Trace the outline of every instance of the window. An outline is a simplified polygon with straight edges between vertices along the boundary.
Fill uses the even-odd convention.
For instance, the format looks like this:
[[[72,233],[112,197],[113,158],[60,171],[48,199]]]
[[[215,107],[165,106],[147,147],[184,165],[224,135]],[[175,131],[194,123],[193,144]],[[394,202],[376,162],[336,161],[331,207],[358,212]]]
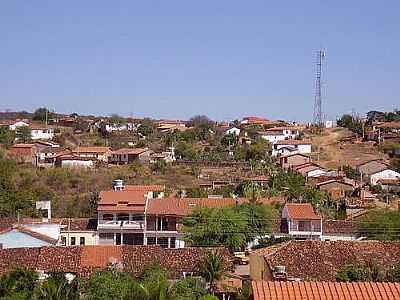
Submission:
[[[112,221],[114,217],[112,214],[104,214],[103,216],[103,220],[106,221]]]
[[[168,218],[164,217],[158,217],[157,231],[158,230],[164,231],[168,230]]]
[[[66,238],[67,237],[63,236],[62,235],[61,240],[62,245],[66,245]]]
[[[175,237],[171,237],[170,240],[170,248],[176,248],[176,244],[175,246],[176,242],[176,238]]]
[[[120,221],[129,221],[129,214],[118,214],[117,216],[117,220]]]
[[[132,215],[132,221],[140,221],[144,220],[144,215]]]
[[[116,245],[121,245],[121,233],[117,233],[115,234],[116,240]]]
[[[76,245],[76,237],[71,237],[70,241],[70,245],[72,246]]]
[[[80,237],[80,245],[85,245],[85,237]]]
[[[154,237],[148,237],[147,240],[147,245],[155,245],[156,243],[156,238]]]
[[[168,248],[168,238],[164,237],[160,237],[159,239],[158,237],[157,244],[159,245],[163,248]]]

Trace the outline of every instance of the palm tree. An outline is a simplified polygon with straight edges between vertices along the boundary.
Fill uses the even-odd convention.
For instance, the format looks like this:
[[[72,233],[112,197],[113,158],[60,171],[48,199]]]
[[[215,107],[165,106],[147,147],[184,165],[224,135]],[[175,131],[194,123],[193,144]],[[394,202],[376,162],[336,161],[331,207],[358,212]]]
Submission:
[[[224,260],[222,256],[218,251],[214,250],[203,257],[201,261],[200,268],[200,275],[207,281],[209,285],[209,289],[210,293],[214,294],[215,290],[215,286],[216,282],[222,279],[224,275]]]
[[[73,290],[70,286],[68,282],[65,278],[63,273],[51,273],[47,281],[40,285],[37,289],[35,295],[35,299],[40,300],[70,300],[74,299],[73,294]]]

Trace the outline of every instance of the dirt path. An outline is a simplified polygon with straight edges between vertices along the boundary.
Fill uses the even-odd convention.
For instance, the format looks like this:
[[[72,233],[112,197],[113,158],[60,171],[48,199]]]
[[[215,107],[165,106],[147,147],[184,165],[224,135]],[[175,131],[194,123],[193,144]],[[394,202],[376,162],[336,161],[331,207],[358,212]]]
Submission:
[[[344,143],[339,141],[344,137],[352,136],[349,130],[341,128],[334,128],[332,129],[326,129],[323,135],[319,136],[315,135],[311,137],[317,153],[315,156],[317,162],[319,158],[319,163],[323,166],[330,169],[335,169],[342,165],[350,165],[354,167],[363,162],[373,159],[385,159],[387,158],[383,153],[379,152],[373,142],[348,142]]]

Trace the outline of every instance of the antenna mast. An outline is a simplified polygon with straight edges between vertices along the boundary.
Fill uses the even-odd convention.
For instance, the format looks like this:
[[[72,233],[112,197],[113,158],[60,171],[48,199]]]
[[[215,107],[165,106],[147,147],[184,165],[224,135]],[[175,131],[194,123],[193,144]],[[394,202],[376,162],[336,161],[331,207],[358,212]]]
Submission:
[[[323,124],[322,107],[322,86],[321,82],[322,72],[322,65],[325,58],[325,51],[321,49],[317,51],[316,73],[315,90],[315,101],[314,106],[313,123],[318,126],[322,126]]]

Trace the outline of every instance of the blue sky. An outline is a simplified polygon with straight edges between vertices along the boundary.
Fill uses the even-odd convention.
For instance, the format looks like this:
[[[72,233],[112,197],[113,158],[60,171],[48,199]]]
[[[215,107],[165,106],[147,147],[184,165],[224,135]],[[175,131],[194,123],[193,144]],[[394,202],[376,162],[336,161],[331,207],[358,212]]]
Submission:
[[[312,117],[314,98],[315,50],[323,46],[327,52],[325,84],[326,92],[323,110],[329,120],[353,109],[361,114],[373,109],[390,110],[400,107],[398,92],[400,63],[400,1],[243,1],[227,0],[112,1],[92,0],[39,1],[0,1],[0,110],[32,110],[40,106],[46,106],[57,111],[100,114],[120,113],[124,115],[187,119],[196,114],[205,114],[217,120],[228,120],[248,115],[256,115],[270,118],[309,121]]]

